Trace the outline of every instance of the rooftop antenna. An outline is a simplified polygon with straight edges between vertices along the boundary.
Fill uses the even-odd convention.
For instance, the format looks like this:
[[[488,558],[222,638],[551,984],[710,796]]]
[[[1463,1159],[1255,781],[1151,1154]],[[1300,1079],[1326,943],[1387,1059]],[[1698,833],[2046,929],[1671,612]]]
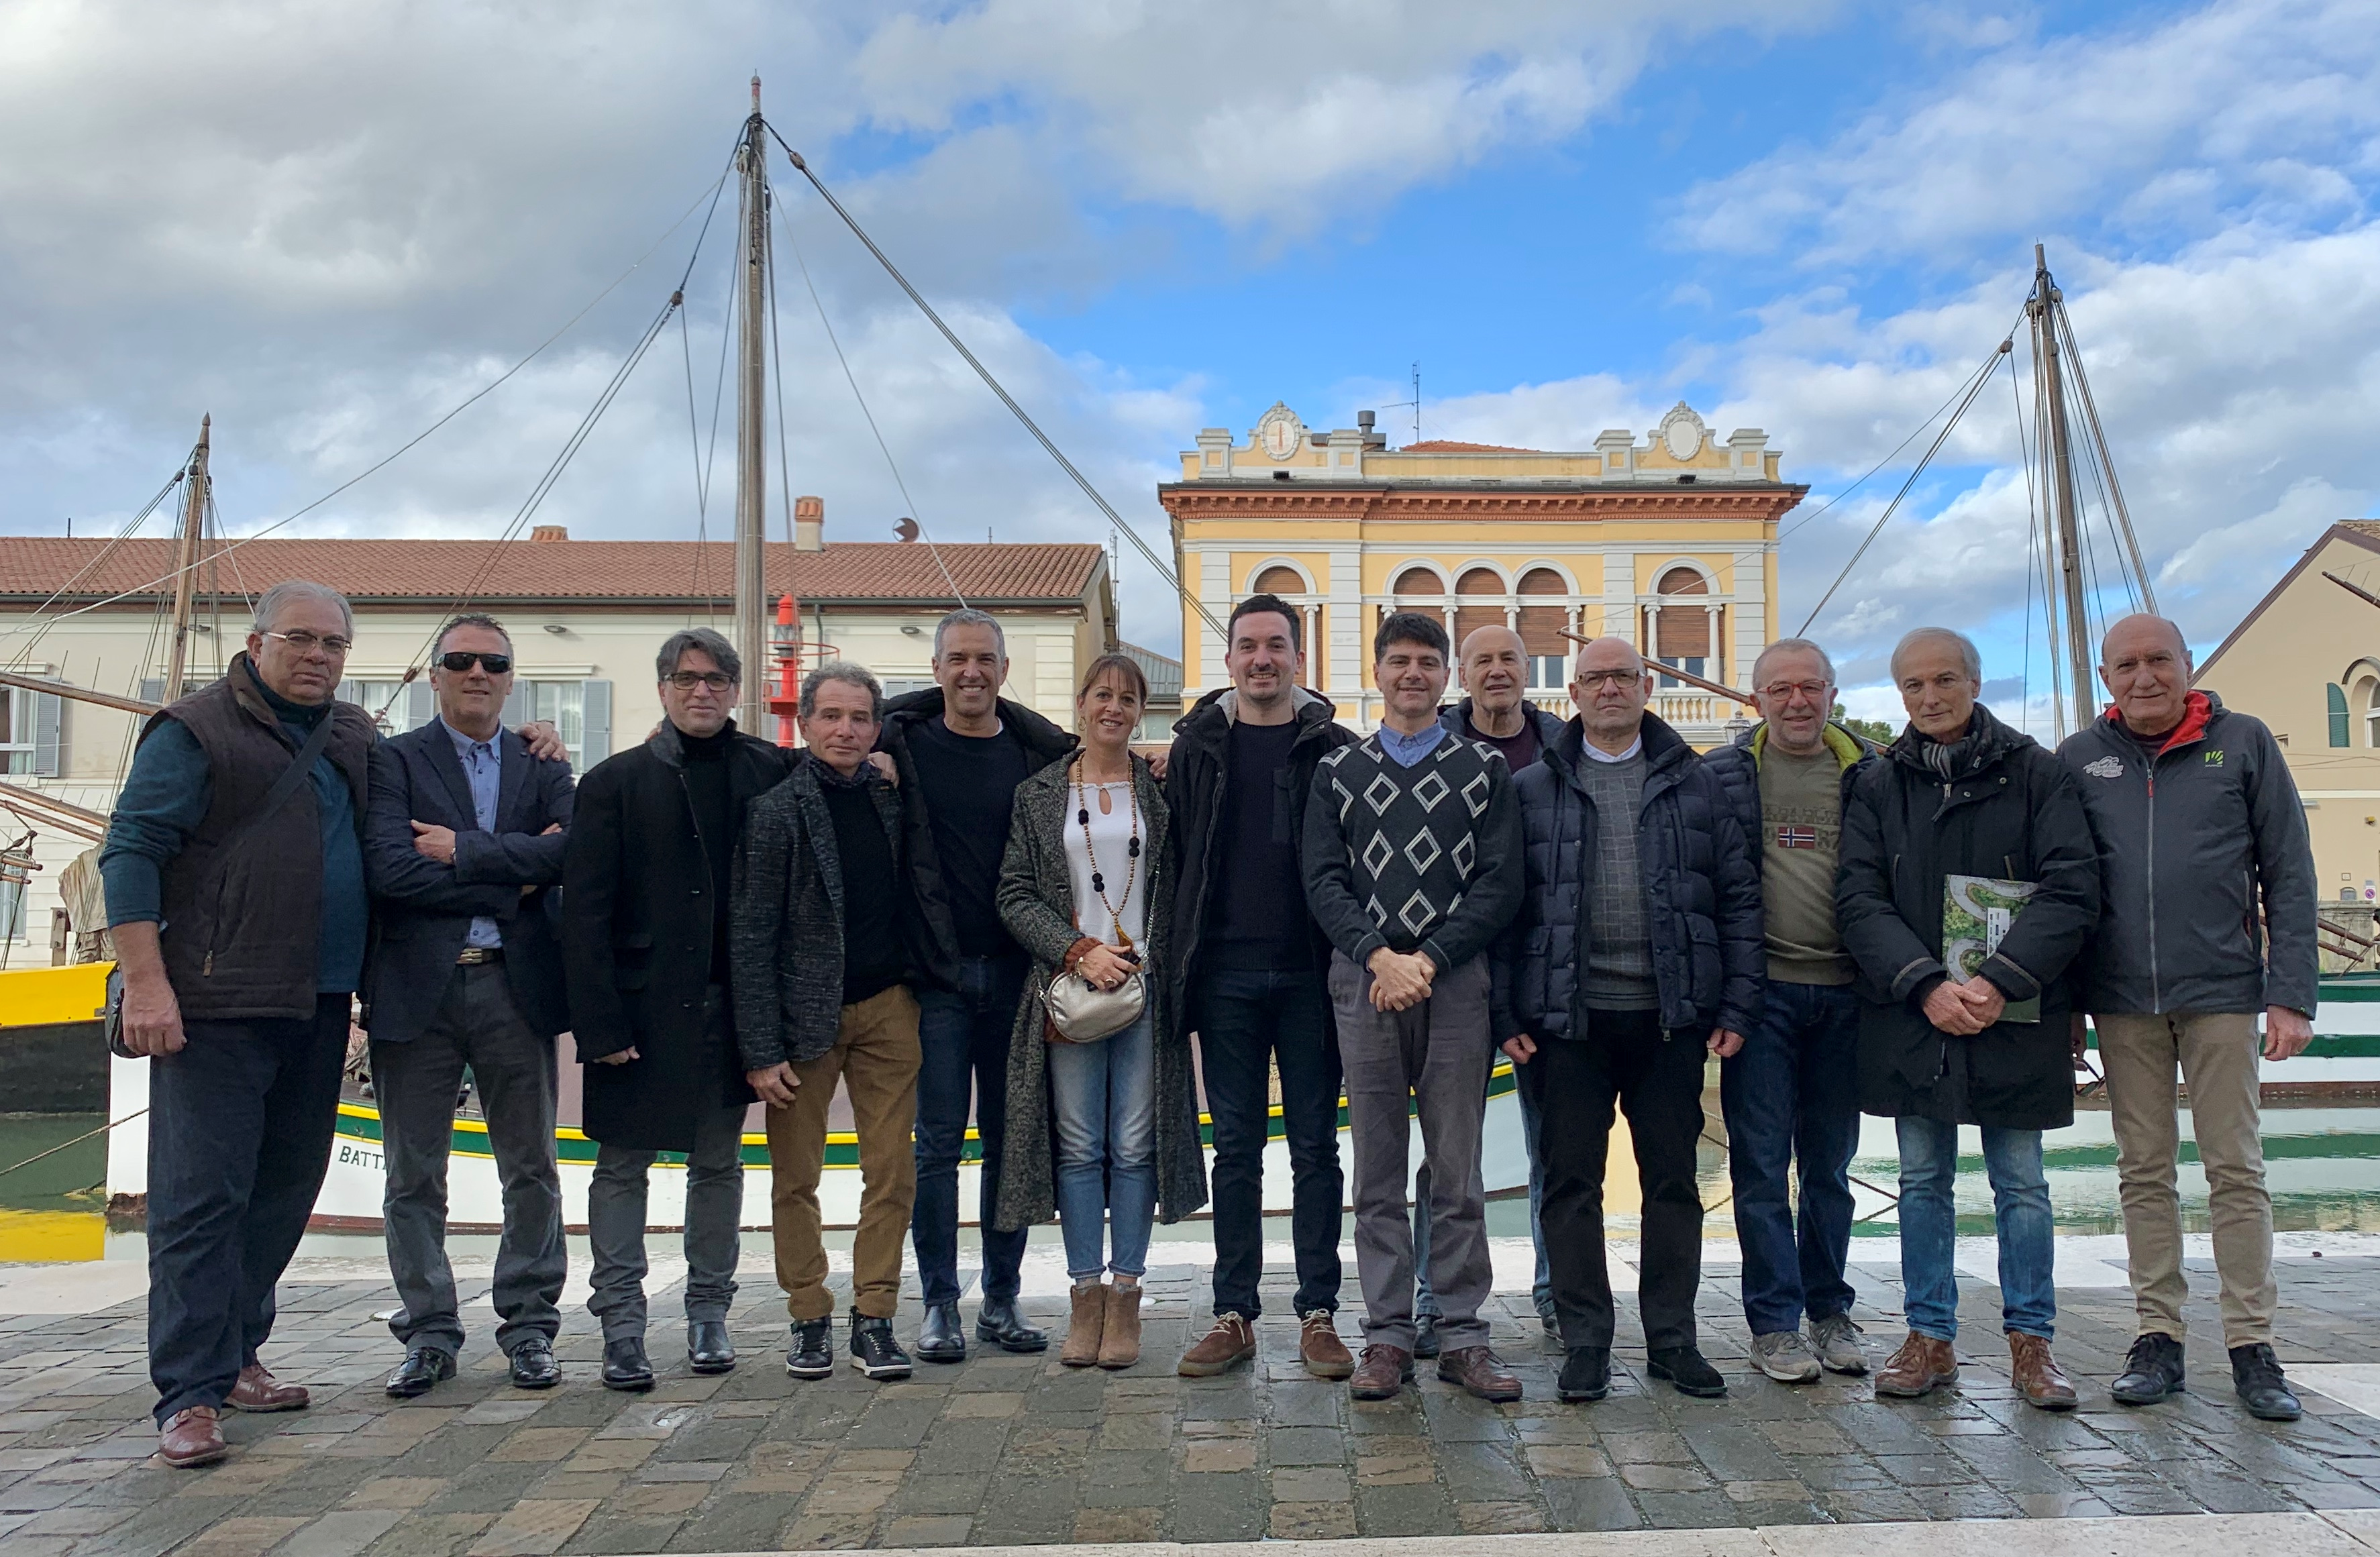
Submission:
[[[1413,443],[1421,442],[1421,411],[1422,398],[1419,363],[1415,361],[1411,366],[1411,379],[1412,397],[1409,401],[1390,404],[1386,409],[1410,408],[1413,413]]]

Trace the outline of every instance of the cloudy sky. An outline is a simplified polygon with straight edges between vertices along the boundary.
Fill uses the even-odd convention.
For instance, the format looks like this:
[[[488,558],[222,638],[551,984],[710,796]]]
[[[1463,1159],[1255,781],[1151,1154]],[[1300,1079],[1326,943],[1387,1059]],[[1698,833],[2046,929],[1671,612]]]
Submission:
[[[399,460],[298,522],[297,533],[494,535],[506,525],[684,272],[758,68],[770,116],[1116,504],[1164,550],[1154,487],[1201,425],[1245,428],[1277,398],[1328,427],[1369,405],[1401,441],[1418,361],[1423,435],[1572,449],[1686,398],[1719,428],[1765,427],[1815,508],[1901,443],[2016,321],[2038,240],[2059,274],[2160,598],[2209,646],[2322,527],[2380,499],[2380,3],[2352,0],[2003,8],[1826,0],[1152,3],[995,0],[968,5],[298,3],[0,0],[0,527],[18,533],[113,530],[157,490],[211,410],[221,508],[234,534],[267,525],[372,465],[587,309],[535,362]],[[787,211],[779,298],[793,487],[826,497],[831,538],[885,538],[905,509],[791,260],[797,247],[929,532],[948,538],[1107,538],[1109,531],[781,163]],[[2004,706],[2023,667],[2025,488],[2003,378],[1818,622],[1855,684],[1882,678],[1880,649],[1909,624],[1946,620],[1983,634]],[[674,320],[537,515],[583,537],[718,535],[725,513],[697,509],[695,422],[707,430],[720,359],[725,252],[714,225]],[[1798,625],[1906,474],[1887,469],[1785,542],[1787,625]],[[1170,646],[1179,618],[1149,567],[1125,550],[1127,634]]]

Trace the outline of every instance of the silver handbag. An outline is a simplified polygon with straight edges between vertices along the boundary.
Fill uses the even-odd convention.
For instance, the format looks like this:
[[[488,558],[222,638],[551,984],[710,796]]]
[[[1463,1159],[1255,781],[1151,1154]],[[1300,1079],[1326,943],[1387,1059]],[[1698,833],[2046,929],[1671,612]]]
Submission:
[[[1147,1006],[1146,974],[1137,968],[1115,990],[1103,990],[1077,973],[1062,971],[1051,976],[1046,988],[1044,1002],[1050,1024],[1061,1037],[1075,1044],[1102,1041],[1128,1029],[1140,1019]]]

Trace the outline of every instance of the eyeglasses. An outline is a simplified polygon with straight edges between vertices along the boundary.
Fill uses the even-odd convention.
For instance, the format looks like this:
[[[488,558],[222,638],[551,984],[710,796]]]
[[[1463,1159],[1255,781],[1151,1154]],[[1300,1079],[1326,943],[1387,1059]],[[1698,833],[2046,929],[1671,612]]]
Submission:
[[[452,651],[442,655],[439,663],[446,671],[458,674],[469,672],[475,663],[483,666],[490,675],[509,674],[514,662],[508,654],[465,651]]]
[[[698,672],[681,670],[664,678],[670,685],[681,691],[690,691],[698,685],[715,692],[722,692],[736,684],[735,678],[722,671]]]
[[[318,647],[333,658],[345,657],[352,647],[352,639],[339,635],[322,636],[304,630],[286,632],[265,631],[261,634],[262,637],[280,640],[292,651],[302,656],[310,654]]]
[[[1781,703],[1797,694],[1805,700],[1814,702],[1824,701],[1829,689],[1829,683],[1820,682],[1776,682],[1759,689],[1761,697]]]
[[[1597,690],[1604,686],[1622,687],[1644,679],[1648,672],[1621,669],[1598,671],[1580,670],[1576,675],[1582,688],[1590,691]]]

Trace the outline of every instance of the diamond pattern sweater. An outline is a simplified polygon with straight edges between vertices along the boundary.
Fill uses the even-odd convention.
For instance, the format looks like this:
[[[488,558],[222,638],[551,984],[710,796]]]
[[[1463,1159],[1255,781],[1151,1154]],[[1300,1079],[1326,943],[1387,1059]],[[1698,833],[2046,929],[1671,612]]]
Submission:
[[[1323,756],[1305,811],[1305,865],[1308,908],[1334,946],[1359,966],[1382,946],[1402,953],[1427,951],[1442,973],[1479,955],[1517,912],[1522,892],[1521,827],[1512,776],[1494,747],[1464,739],[1447,739],[1409,769],[1389,759],[1376,735]]]

